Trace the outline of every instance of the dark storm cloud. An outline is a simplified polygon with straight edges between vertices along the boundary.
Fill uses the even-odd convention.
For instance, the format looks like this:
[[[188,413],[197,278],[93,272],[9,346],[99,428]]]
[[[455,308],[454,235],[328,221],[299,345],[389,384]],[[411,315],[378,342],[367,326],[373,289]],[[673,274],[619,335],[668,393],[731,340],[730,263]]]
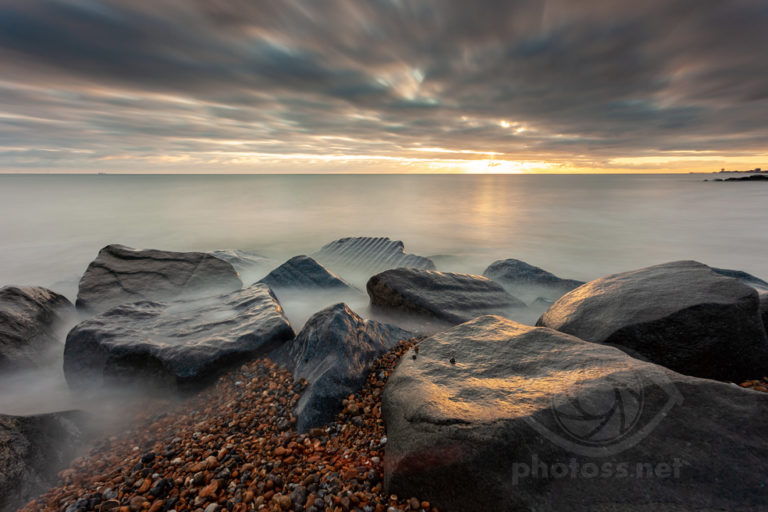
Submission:
[[[640,2],[598,0],[500,1],[481,2],[409,0],[335,1],[157,0],[152,2],[73,0],[31,2],[10,0],[0,3],[0,167],[11,169],[40,161],[41,165],[82,165],[130,157],[220,163],[229,155],[343,154],[377,157],[438,157],[448,149],[460,158],[476,158],[472,152],[491,152],[516,160],[606,163],[612,158],[682,151],[766,153],[768,131],[764,127],[768,106],[768,72],[763,51],[768,47],[768,4],[763,0],[651,0]],[[414,152],[424,148],[442,148],[440,153]]]

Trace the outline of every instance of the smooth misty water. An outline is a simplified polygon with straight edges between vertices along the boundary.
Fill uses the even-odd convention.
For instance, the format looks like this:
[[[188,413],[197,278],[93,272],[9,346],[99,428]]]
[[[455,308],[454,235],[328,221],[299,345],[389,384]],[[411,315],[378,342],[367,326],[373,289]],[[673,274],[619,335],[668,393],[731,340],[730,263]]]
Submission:
[[[513,257],[538,265],[563,277],[587,280],[607,274],[678,259],[695,259],[714,266],[740,269],[768,278],[768,231],[762,224],[768,216],[768,183],[705,183],[703,175],[574,175],[312,176],[272,176],[0,175],[0,284],[32,284],[48,286],[74,299],[78,279],[100,248],[113,242],[143,248],[203,251],[232,248],[250,250],[271,258],[276,266],[293,255],[314,252],[329,241],[346,236],[386,236],[404,241],[408,252],[435,257],[438,269],[479,273],[495,259]],[[50,384],[37,377],[12,383],[0,381],[5,399],[0,399],[0,412],[27,412],[50,407]],[[290,319],[302,322],[317,305],[284,304]],[[58,375],[59,403],[65,400],[66,387]],[[24,407],[19,408],[19,389],[25,389]],[[247,284],[261,275],[245,276]]]

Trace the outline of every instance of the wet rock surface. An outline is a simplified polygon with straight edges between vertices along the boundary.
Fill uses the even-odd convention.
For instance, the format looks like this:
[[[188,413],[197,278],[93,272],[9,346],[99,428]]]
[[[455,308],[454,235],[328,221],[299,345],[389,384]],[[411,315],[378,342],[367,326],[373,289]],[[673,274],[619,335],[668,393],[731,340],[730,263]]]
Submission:
[[[514,308],[526,308],[523,302],[507,293],[500,285],[484,277],[467,274],[449,273],[408,268],[399,268],[386,271],[371,277],[367,284],[367,290],[373,307],[383,311],[395,312],[432,318],[448,323],[457,324],[485,314],[507,314]]]
[[[219,379],[216,384],[197,395],[178,404],[158,403],[149,408],[122,434],[103,439],[84,457],[76,460],[70,468],[60,472],[58,485],[26,506],[22,512],[41,512],[119,510],[242,512],[256,510],[285,511],[364,511],[411,510],[438,511],[431,504],[414,496],[394,496],[382,492],[383,449],[387,442],[380,407],[380,395],[390,373],[401,356],[412,343],[402,342],[373,363],[361,392],[342,401],[343,410],[331,425],[302,434],[296,432],[293,411],[302,390],[302,384],[294,382],[290,372],[280,369],[271,361],[253,361]]]
[[[293,337],[294,333],[283,313],[281,305],[266,284],[255,284],[247,288],[223,295],[193,300],[163,303],[147,301],[121,305],[93,318],[80,323],[68,334],[64,354],[64,372],[71,387],[79,388],[97,385],[104,380],[116,383],[123,382],[173,387],[199,384],[233,364],[267,353]]]
[[[84,414],[74,411],[29,416],[12,416],[0,415],[0,512],[12,512],[56,482],[57,472],[69,464],[81,447],[83,436],[82,425],[85,421]]]
[[[275,289],[280,289],[318,291],[322,290],[341,291],[353,290],[351,286],[336,275],[332,273],[313,259],[301,254],[290,259],[272,271],[259,281]]]
[[[423,269],[435,269],[434,263],[428,258],[411,254],[405,253],[403,241],[393,241],[386,237],[348,237],[331,242],[312,255],[321,264],[340,273],[344,271],[358,272],[364,272],[369,275],[388,269],[402,267],[409,267]]]
[[[8,372],[40,366],[48,359],[49,352],[60,346],[57,329],[69,321],[74,313],[74,308],[70,301],[63,296],[45,288],[29,286],[7,286],[0,289],[0,372]]]
[[[78,308],[98,313],[120,304],[145,300],[164,300],[233,291],[242,287],[238,274],[230,263],[207,253],[133,249],[120,245],[110,245],[101,249],[96,259],[90,263],[80,282],[76,304]]]
[[[590,343],[550,329],[531,327],[488,315],[428,338],[405,354],[386,385],[382,406],[388,437],[385,458],[385,491],[405,496],[415,492],[443,510],[479,511],[648,510],[757,510],[768,498],[763,476],[768,469],[768,440],[763,434],[768,405],[768,394],[742,389],[736,385],[685,376],[634,358],[613,347]]]
[[[704,264],[691,261],[679,261],[614,275],[592,281],[561,297],[539,320],[537,325],[553,328],[591,342],[612,344],[632,354],[688,375],[723,380],[737,381],[744,378],[759,378],[768,372],[768,340],[760,318],[757,291],[739,281],[717,274]]]
[[[565,293],[585,283],[581,281],[560,278],[550,272],[517,259],[497,260],[483,271],[484,276],[500,284],[511,294],[526,299],[529,295],[534,300],[539,297],[555,300]]]
[[[333,420],[341,409],[343,399],[359,390],[364,383],[370,365],[385,352],[395,346],[398,341],[411,338],[412,334],[399,328],[374,321],[367,321],[360,317],[345,304],[341,303],[327,308],[311,317],[297,337],[284,346],[293,365],[293,378],[306,380],[308,384],[296,406],[297,428],[299,432],[306,432],[313,428],[320,427]]]

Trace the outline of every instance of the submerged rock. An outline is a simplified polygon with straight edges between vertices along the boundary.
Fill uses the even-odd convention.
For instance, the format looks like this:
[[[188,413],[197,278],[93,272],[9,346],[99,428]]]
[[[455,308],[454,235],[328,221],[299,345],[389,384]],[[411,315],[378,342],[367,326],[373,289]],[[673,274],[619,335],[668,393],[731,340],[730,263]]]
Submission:
[[[342,408],[342,400],[360,389],[364,383],[368,368],[375,359],[402,340],[412,337],[411,333],[396,327],[361,318],[345,304],[340,303],[322,310],[311,317],[296,338],[284,346],[293,365],[293,373],[295,380],[305,379],[309,382],[296,407],[297,430],[304,432],[332,421]]]
[[[733,385],[689,377],[631,357],[613,347],[588,342],[547,328],[530,327],[498,317],[484,316],[421,341],[417,357],[413,350],[406,354],[387,382],[381,408],[388,432],[384,463],[385,492],[405,496],[419,496],[442,510],[482,511],[639,510],[754,510],[768,502],[768,488],[763,484],[768,467],[768,438],[764,435],[768,406],[768,394],[745,390]]]
[[[244,282],[252,282],[247,280],[245,276],[249,276],[267,271],[271,263],[270,259],[259,254],[253,252],[236,249],[230,249],[226,250],[213,250],[210,254],[218,258],[231,264],[237,272],[241,275]]]
[[[553,328],[591,342],[612,344],[630,353],[688,375],[734,381],[763,376],[768,370],[768,340],[759,315],[758,295],[756,290],[734,279],[717,274],[704,264],[692,261],[678,261],[614,275],[592,281],[561,297],[539,320],[537,325]]]
[[[50,351],[60,345],[57,332],[74,312],[74,308],[70,301],[63,296],[45,288],[29,286],[7,286],[0,289],[0,371],[11,371],[43,365]]]
[[[467,274],[449,273],[408,268],[399,268],[386,271],[371,277],[367,284],[367,290],[373,307],[381,310],[423,316],[454,324],[460,323],[481,315],[490,314],[504,315],[514,308],[524,308],[526,304],[509,294],[498,284],[484,277]]]
[[[98,386],[102,380],[137,383],[165,384],[171,387],[200,384],[229,366],[267,353],[293,337],[294,333],[283,313],[282,307],[266,284],[255,284],[249,287],[224,295],[193,300],[164,303],[145,301],[121,305],[77,325],[68,335],[64,355],[64,370],[68,383],[74,387]]]
[[[740,270],[726,269],[711,267],[710,268],[715,272],[719,274],[737,279],[750,286],[757,289],[761,293],[768,292],[768,282],[765,281],[751,274]]]
[[[110,245],[101,249],[97,257],[88,267],[80,282],[76,306],[97,313],[120,304],[145,300],[166,300],[175,298],[227,292],[241,288],[242,284],[237,273],[231,264],[207,253],[191,252],[175,252],[155,250],[140,250],[118,245]]]
[[[541,296],[554,300],[558,298],[563,294],[583,284],[581,281],[560,278],[550,272],[517,259],[496,260],[483,272],[484,276],[500,284],[508,291],[516,296],[530,295],[533,299]]]
[[[388,269],[402,267],[408,267],[424,269],[434,269],[435,265],[432,261],[425,257],[405,253],[403,241],[392,241],[387,237],[348,237],[331,242],[312,255],[317,261],[339,273],[346,271],[358,272],[362,271],[369,275]]]
[[[56,482],[57,472],[66,467],[77,454],[81,447],[84,435],[82,425],[84,418],[83,414],[76,411],[68,411],[30,416],[12,416],[0,415],[0,512],[12,512]]]
[[[336,275],[330,272],[324,267],[308,256],[300,255],[292,258],[273,270],[266,276],[259,281],[275,289],[327,290],[342,291],[352,289],[349,285]]]

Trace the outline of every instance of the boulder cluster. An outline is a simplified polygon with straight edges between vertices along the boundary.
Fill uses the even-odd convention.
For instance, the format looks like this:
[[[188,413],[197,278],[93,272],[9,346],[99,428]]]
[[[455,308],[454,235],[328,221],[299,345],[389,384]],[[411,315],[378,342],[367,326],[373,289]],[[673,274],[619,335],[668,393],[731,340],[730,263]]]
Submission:
[[[438,271],[430,259],[406,253],[402,243],[384,238],[344,238],[270,269],[267,258],[242,251],[182,253],[110,245],[102,249],[81,278],[76,305],[79,322],[67,332],[62,367],[73,393],[106,386],[141,389],[153,397],[121,433],[94,435],[79,412],[29,417],[0,416],[0,512],[13,510],[59,480],[57,485],[24,510],[195,512],[267,510],[393,511],[400,510],[485,510],[756,509],[768,502],[768,439],[764,434],[768,411],[768,284],[745,272],[710,267],[694,261],[675,261],[583,282],[563,278],[517,259],[496,260],[482,276]],[[11,372],[33,365],[59,345],[59,331],[72,325],[75,308],[66,298],[44,288],[0,288],[0,371]],[[282,294],[325,293],[334,300],[295,330],[279,302]],[[355,283],[364,275],[370,310],[354,312],[345,302],[363,294]],[[86,444],[91,452],[64,469]],[[252,285],[241,280],[265,269]]]

